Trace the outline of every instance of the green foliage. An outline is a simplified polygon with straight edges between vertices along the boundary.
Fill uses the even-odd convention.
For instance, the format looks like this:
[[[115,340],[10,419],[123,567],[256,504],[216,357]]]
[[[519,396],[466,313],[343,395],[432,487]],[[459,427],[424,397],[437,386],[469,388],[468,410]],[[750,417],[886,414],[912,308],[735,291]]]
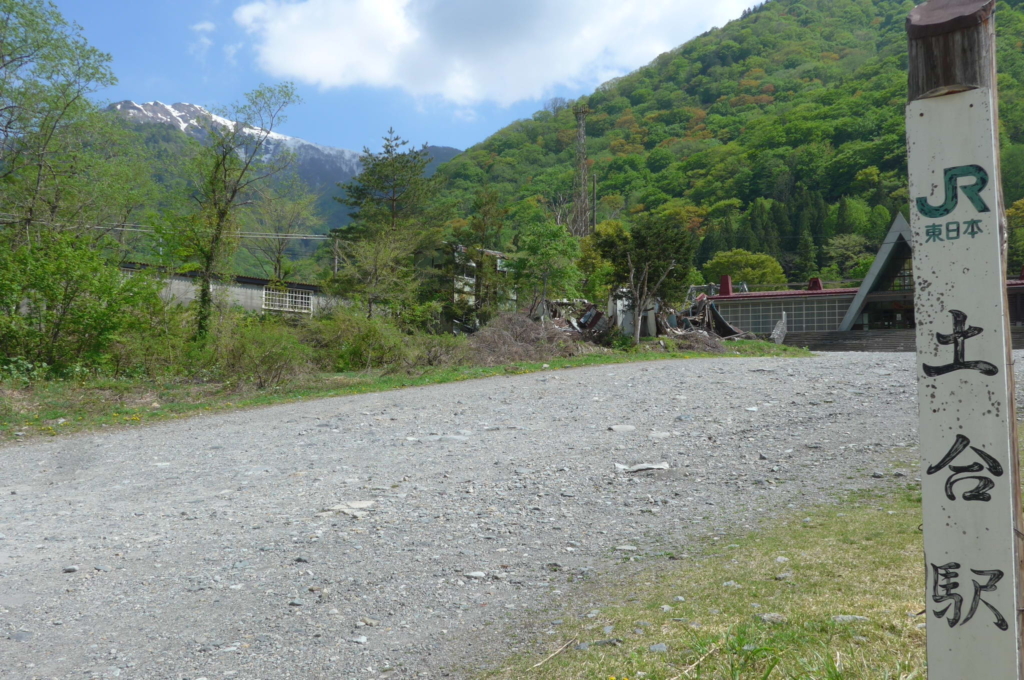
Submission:
[[[485,186],[474,197],[469,209],[469,219],[456,219],[450,223],[450,241],[453,245],[453,276],[471,275],[473,279],[471,297],[467,293],[471,291],[464,290],[454,296],[448,313],[467,327],[477,327],[484,324],[513,297],[510,282],[504,267],[499,267],[499,251],[507,250],[509,246],[506,229],[510,210],[499,193]]]
[[[638,215],[635,223],[628,232],[621,223],[607,223],[596,232],[595,246],[602,258],[610,262],[613,286],[627,291],[632,310],[647,310],[651,302],[658,297],[671,300],[680,298],[688,285],[690,265],[695,250],[696,238],[692,230],[693,213],[685,206],[669,204],[656,212]],[[634,344],[639,344],[640,324],[634,323]]]
[[[284,170],[291,160],[287,155],[268,160],[264,149],[273,130],[285,120],[284,110],[300,101],[291,82],[273,86],[263,85],[246,94],[243,101],[221,111],[223,117],[236,122],[231,126],[223,125],[212,119],[199,120],[207,136],[207,144],[191,143],[184,169],[187,185],[182,198],[189,197],[189,202],[179,200],[177,211],[169,211],[169,227],[163,230],[164,241],[174,249],[177,260],[185,264],[187,270],[196,271],[197,298],[195,328],[196,339],[203,339],[209,331],[212,313],[211,283],[218,274],[224,273],[237,246],[237,232],[242,221],[241,211],[266,180]]]
[[[730,275],[735,283],[745,282],[749,285],[759,286],[785,286],[787,279],[779,262],[767,254],[753,253],[740,249],[735,249],[730,251],[720,252],[704,266],[703,273],[706,280],[712,282],[718,282],[723,275]]]
[[[848,278],[855,277],[855,272],[864,260],[871,260],[871,249],[868,240],[860,234],[841,234],[831,239],[824,248],[828,263],[835,266],[843,277]]]
[[[289,280],[296,271],[295,259],[299,253],[298,248],[301,242],[277,237],[283,234],[311,234],[324,223],[317,207],[318,196],[309,190],[295,175],[284,178],[273,185],[256,188],[254,203],[242,218],[249,231],[271,235],[266,238],[250,238],[245,241],[244,246],[254,257],[258,263],[264,278],[279,281]]]
[[[378,316],[370,318],[345,307],[339,307],[330,316],[311,321],[307,329],[307,340],[317,350],[317,362],[322,368],[339,371],[361,371],[373,368],[404,365],[413,354],[408,337],[387,319]]]
[[[876,248],[896,211],[907,205],[904,107],[906,100],[906,38],[903,24],[912,5],[903,0],[772,0],[752,13],[659,56],[647,66],[604,85],[578,101],[589,106],[587,151],[598,181],[598,219],[625,219],[680,199],[706,211],[722,201],[736,201],[731,237],[726,237],[719,216],[714,216],[696,260],[701,266],[720,251],[740,248],[775,256],[793,279],[802,279],[808,268],[798,263],[803,233],[809,230],[823,266],[823,246],[836,234],[861,234]],[[574,119],[564,108],[513,123],[442,167],[450,196],[463,203],[485,183],[514,203],[540,194],[550,205],[571,193]],[[1024,5],[1000,2],[997,21],[1004,188],[1011,201],[1024,197],[1024,55],[1018,47],[1024,31]]]
[[[425,150],[403,149],[408,144],[391,129],[385,137],[382,153],[375,153],[366,148],[361,159],[364,170],[353,181],[343,186],[345,197],[337,199],[352,209],[353,225],[335,233],[335,248],[342,266],[330,282],[330,287],[336,294],[361,302],[369,319],[378,311],[398,316],[421,300],[421,287],[428,276],[419,265],[432,257],[441,246],[440,227],[445,211],[431,204],[438,190],[437,180],[423,176],[430,159]]]
[[[74,366],[100,363],[113,342],[123,333],[145,326],[152,311],[160,305],[155,282],[143,276],[125,277],[87,243],[83,243],[71,233],[46,234],[32,244],[0,249],[0,355],[11,359],[19,358],[35,364],[44,363],[60,374]]]
[[[1020,199],[1007,209],[1008,243],[1008,275],[1012,277],[1019,276],[1024,270],[1024,199]]]
[[[223,379],[237,386],[252,385],[259,389],[276,387],[305,373],[310,365],[311,349],[301,341],[297,332],[275,317],[264,317],[248,316],[232,327],[219,344],[219,372]]]
[[[805,229],[802,233],[797,255],[798,255],[795,267],[796,272],[804,279],[808,279],[817,273],[817,248],[814,243],[810,230]]]
[[[511,256],[513,274],[521,305],[528,304],[531,310],[546,299],[571,298],[577,295],[581,273],[576,264],[580,256],[580,242],[567,231],[567,228],[548,218],[533,201],[531,206],[516,213],[520,220],[517,251]]]

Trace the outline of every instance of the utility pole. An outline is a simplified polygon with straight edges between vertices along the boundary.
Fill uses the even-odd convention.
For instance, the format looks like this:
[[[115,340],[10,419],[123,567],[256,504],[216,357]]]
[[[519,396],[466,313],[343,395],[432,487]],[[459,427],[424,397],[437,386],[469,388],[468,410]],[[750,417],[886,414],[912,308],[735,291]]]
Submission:
[[[1021,639],[1021,515],[1013,368],[1006,296],[1006,228],[1000,180],[994,18],[995,0],[930,0],[912,10],[906,23],[909,42],[909,103],[906,110],[916,321],[926,585],[928,680],[960,680],[979,677],[1007,680],[1024,678]]]
[[[591,111],[586,104],[578,104],[573,107],[573,111],[577,124],[576,153],[576,173],[574,181],[574,202],[572,218],[570,224],[570,232],[577,237],[583,237],[589,234],[591,230],[589,209],[590,205],[588,174],[588,164],[586,148],[586,118]]]

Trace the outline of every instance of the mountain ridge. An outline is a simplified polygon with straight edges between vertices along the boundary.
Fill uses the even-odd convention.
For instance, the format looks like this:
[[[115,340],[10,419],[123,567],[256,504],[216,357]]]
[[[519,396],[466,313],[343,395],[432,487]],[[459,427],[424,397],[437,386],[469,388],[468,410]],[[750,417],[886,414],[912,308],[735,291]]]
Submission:
[[[287,150],[295,155],[294,169],[297,176],[313,191],[321,195],[319,203],[321,211],[334,228],[348,221],[347,210],[332,197],[340,194],[337,184],[348,182],[361,172],[361,152],[319,144],[300,138],[271,131],[266,142],[268,153],[273,156]],[[211,112],[203,106],[181,102],[169,104],[158,101],[138,103],[131,99],[109,104],[107,110],[136,125],[161,125],[173,128],[182,134],[201,141],[205,137],[200,119],[207,118],[221,125],[233,125],[234,122]],[[451,147],[427,146],[427,153],[432,157],[427,173],[432,174],[439,165],[457,156],[461,151]]]
[[[563,101],[504,127],[442,168],[452,197],[470,206],[473,194],[486,184],[512,202],[535,198],[560,209],[573,192],[576,128],[572,105],[587,105],[587,152],[597,187],[598,219],[628,219],[639,213],[671,209],[689,216],[692,231],[707,241],[698,252],[697,265],[723,249],[741,248],[777,257],[793,280],[805,280],[835,259],[826,252],[835,236],[858,235],[872,247],[879,243],[896,212],[907,206],[905,127],[907,49],[904,22],[914,3],[910,0],[772,0],[745,12],[742,17],[675,47],[630,74],[610,80],[572,102]],[[997,18],[1003,182],[1008,205],[1024,197],[1024,0],[999,0]]]

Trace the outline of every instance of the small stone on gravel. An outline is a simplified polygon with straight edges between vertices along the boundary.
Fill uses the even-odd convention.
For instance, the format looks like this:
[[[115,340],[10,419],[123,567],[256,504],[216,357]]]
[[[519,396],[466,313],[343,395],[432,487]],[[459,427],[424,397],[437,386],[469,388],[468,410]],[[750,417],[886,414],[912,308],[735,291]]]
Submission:
[[[650,646],[649,649],[651,652],[658,653],[668,653],[668,646],[664,643],[659,643]]]
[[[846,624],[858,622],[866,622],[871,620],[867,617],[856,615],[839,615],[832,617],[834,622],[841,624]]]

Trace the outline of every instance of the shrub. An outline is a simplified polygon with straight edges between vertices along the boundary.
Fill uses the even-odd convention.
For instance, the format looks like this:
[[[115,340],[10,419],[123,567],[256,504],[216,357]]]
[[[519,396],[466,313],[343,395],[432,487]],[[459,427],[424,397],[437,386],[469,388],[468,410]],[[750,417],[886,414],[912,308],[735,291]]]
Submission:
[[[412,365],[419,366],[436,367],[440,366],[445,367],[461,365],[468,362],[471,350],[465,336],[425,334],[417,336],[415,353],[412,359]]]
[[[309,369],[310,351],[300,340],[296,331],[277,320],[251,317],[242,321],[227,337],[223,338],[219,353],[219,369],[225,379],[238,385],[252,384],[259,389],[277,386],[286,381],[298,377]]]
[[[377,317],[368,319],[345,308],[338,308],[329,316],[311,321],[306,330],[306,340],[314,348],[318,365],[325,369],[341,371],[367,370],[373,368],[389,367],[405,364],[411,355],[409,336],[405,335],[387,319]]]
[[[70,234],[51,234],[40,238],[31,248],[24,246],[0,254],[0,356],[21,357],[33,364],[46,363],[54,375],[63,375],[67,368],[76,364],[92,367],[103,361],[103,356],[120,334],[145,325],[152,310],[161,304],[156,283],[144,276],[124,277],[116,266],[104,260],[99,250]]]

